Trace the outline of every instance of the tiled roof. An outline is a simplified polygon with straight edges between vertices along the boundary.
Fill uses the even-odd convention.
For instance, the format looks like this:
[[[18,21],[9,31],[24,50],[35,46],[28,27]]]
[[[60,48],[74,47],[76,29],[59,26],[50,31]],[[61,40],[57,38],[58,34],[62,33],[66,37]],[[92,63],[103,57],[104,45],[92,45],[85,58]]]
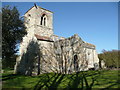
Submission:
[[[50,37],[42,36],[35,34],[35,37],[39,40],[51,42],[53,42],[53,39],[52,41]]]

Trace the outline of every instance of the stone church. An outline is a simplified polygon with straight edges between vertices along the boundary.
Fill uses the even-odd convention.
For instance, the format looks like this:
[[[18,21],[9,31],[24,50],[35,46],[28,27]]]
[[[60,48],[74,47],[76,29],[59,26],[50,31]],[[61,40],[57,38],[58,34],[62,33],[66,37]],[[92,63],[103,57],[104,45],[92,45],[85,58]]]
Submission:
[[[91,69],[95,69],[95,70],[99,68],[99,60],[96,52],[96,48],[95,45],[88,43],[84,41],[76,34],[68,38],[61,37],[56,35],[54,35],[53,22],[53,12],[50,11],[40,7],[35,4],[35,5],[26,12],[24,16],[25,22],[24,22],[26,27],[27,35],[24,36],[22,41],[20,44],[20,54],[16,61],[15,69],[14,70],[16,74],[33,75],[38,75],[44,73],[54,72],[57,73],[70,74],[74,72],[84,71],[87,70]]]

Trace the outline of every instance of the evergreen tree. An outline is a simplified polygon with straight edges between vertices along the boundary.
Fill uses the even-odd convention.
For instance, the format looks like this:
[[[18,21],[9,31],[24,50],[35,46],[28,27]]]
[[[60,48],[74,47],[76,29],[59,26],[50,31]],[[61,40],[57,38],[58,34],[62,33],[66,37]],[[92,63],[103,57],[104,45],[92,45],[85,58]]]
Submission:
[[[17,48],[16,50],[16,45],[21,39],[22,41],[22,37],[26,34],[24,23],[22,18],[20,18],[20,15],[16,7],[11,8],[10,6],[4,6],[2,9],[2,54],[3,66],[7,66],[12,67],[14,65],[15,61],[15,54],[18,50]]]

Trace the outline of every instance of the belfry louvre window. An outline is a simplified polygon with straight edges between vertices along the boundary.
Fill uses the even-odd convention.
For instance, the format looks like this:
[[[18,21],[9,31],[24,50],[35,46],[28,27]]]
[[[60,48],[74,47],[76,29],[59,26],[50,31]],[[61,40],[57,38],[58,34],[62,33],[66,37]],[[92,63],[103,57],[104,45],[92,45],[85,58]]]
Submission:
[[[44,13],[41,18],[41,23],[40,24],[44,26],[47,26],[47,17]]]

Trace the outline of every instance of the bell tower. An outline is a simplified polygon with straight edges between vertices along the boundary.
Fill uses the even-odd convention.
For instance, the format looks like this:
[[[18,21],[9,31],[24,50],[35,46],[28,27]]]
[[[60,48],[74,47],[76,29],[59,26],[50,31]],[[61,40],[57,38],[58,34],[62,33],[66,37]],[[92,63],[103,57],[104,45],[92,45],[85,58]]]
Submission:
[[[34,34],[41,36],[45,36],[50,37],[53,35],[53,12],[50,11],[40,7],[35,4],[34,5],[34,6],[28,10],[25,14],[25,24],[27,28],[28,31],[32,29],[34,29]]]

